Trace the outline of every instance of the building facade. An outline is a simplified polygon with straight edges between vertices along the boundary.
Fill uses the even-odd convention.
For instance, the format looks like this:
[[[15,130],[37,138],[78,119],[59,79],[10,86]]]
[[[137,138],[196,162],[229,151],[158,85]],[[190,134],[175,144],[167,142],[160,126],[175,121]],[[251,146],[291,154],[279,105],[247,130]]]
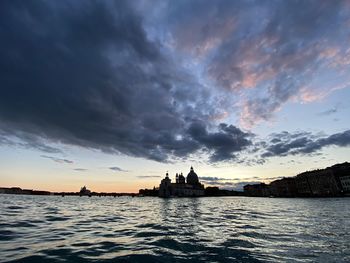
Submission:
[[[259,183],[261,184],[251,184],[245,185],[243,189],[246,196],[259,197],[266,197],[270,196],[270,191],[269,186],[264,183]]]
[[[349,176],[345,176],[339,177],[341,183],[342,189],[344,193],[350,193],[350,174]]]
[[[339,195],[341,190],[337,182],[335,175],[331,169],[324,169],[320,170],[316,170],[302,173],[296,176],[296,183],[299,196],[335,196]]]
[[[297,194],[297,189],[296,185],[295,178],[284,178],[282,179],[276,180],[270,183],[270,187],[271,195],[275,197],[295,197]]]
[[[194,171],[193,167],[191,167],[190,171],[185,179],[182,173],[178,174],[177,172],[175,179],[175,183],[172,183],[168,173],[166,173],[166,178],[162,179],[159,187],[159,197],[191,197],[204,196],[204,185],[199,182],[198,175]]]
[[[283,179],[272,181],[267,187],[270,192],[271,196],[278,197],[327,197],[346,196],[350,196],[350,163],[344,162],[326,168],[303,172],[294,177],[283,178]],[[244,193],[248,196],[266,196],[266,192],[262,191],[266,188],[264,184],[257,184],[253,185],[248,185],[244,186]]]

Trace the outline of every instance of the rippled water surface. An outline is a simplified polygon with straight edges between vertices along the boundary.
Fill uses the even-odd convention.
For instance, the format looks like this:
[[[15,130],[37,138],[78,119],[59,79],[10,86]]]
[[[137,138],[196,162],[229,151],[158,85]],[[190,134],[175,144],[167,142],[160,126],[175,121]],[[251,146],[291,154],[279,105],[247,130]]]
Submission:
[[[118,197],[76,197],[0,195],[0,262],[350,262],[350,198],[328,199],[285,199],[237,197],[172,199]]]

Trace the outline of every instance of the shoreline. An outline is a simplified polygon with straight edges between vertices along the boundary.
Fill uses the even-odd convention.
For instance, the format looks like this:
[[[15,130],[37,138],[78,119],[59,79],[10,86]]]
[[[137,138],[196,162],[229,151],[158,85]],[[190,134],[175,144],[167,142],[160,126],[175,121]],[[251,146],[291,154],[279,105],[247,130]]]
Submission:
[[[207,197],[213,198],[218,197],[239,197],[258,198],[262,198],[267,199],[265,198],[282,199],[316,199],[320,198],[324,199],[335,198],[349,198],[350,194],[347,194],[335,196],[287,196],[283,197],[279,196],[251,196],[242,194],[240,195],[220,195],[212,196],[214,195],[194,196],[186,196],[180,197],[174,196],[165,198],[156,196],[146,196],[135,193],[100,193],[94,192],[89,195],[83,194],[78,193],[80,192],[59,192],[37,191],[34,190],[33,193],[22,193],[16,192],[18,193],[4,192],[0,191],[0,195],[10,195],[43,196],[59,196],[63,197],[70,196],[84,197],[82,196],[91,197],[122,197],[126,196],[131,197],[148,197],[166,199],[200,198]],[[0,190],[3,189],[5,188],[0,188]],[[10,187],[6,189],[11,189]]]

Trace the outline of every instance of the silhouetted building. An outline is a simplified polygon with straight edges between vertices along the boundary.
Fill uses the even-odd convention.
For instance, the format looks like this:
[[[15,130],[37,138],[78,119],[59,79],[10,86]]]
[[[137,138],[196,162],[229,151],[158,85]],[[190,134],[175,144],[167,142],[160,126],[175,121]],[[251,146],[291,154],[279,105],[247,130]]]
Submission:
[[[270,196],[270,191],[268,185],[265,184],[265,183],[262,183],[258,184],[249,184],[244,186],[244,191],[245,195],[255,197],[265,197]]]
[[[9,188],[9,193],[14,194],[22,194],[23,193],[21,188],[17,187],[13,187]]]
[[[311,188],[309,183],[307,174],[305,173],[301,173],[303,174],[300,174],[295,177],[295,181],[297,190],[297,195],[301,197],[305,197],[312,196],[312,193]]]
[[[139,191],[139,195],[142,196],[158,196],[159,194],[159,189],[154,187],[153,189],[140,189]]]
[[[32,193],[27,191],[29,190],[22,190],[21,188],[17,187],[11,187],[9,188],[0,188],[0,193],[7,194],[30,194]]]
[[[5,194],[16,194],[17,190],[17,189],[21,189],[16,187],[11,188],[7,188],[3,187],[4,188],[0,188],[0,193]]]
[[[22,192],[24,194],[28,194],[29,195],[33,194],[34,190],[30,189],[23,189]],[[49,193],[50,195],[50,192]]]
[[[343,176],[339,178],[340,180],[342,189],[344,193],[350,193],[350,175],[348,176]]]
[[[331,169],[328,169],[324,170],[317,170],[308,174],[308,179],[313,196],[335,196],[339,194],[341,189],[340,190],[338,186],[333,173]]]
[[[28,189],[22,189],[18,187],[12,187],[10,188],[0,188],[0,193],[7,194],[13,194],[30,195],[49,195],[52,193],[48,191],[43,191]]]
[[[350,163],[346,162],[344,163],[333,165],[332,167],[326,168],[332,170],[335,177],[335,179],[338,185],[338,188],[340,188],[342,193],[349,194],[350,192]]]
[[[208,196],[220,196],[220,189],[217,187],[206,187],[205,190],[205,195]]]
[[[330,169],[324,169],[320,170],[317,170],[305,172],[297,175],[296,180],[297,191],[299,196],[336,196],[340,194],[341,190],[339,184],[336,179],[332,170]]]
[[[270,191],[272,196],[279,197],[295,197],[297,194],[297,190],[295,180],[295,178],[282,178],[284,179],[276,180],[270,183]]]
[[[175,183],[171,183],[171,178],[170,180],[168,172],[165,178],[161,180],[161,183],[159,187],[159,197],[169,197],[173,196],[182,197],[187,197],[204,196],[204,186],[199,182],[198,175],[194,171],[193,167],[191,167],[190,171],[187,176],[186,181],[182,173],[176,174],[175,179]]]

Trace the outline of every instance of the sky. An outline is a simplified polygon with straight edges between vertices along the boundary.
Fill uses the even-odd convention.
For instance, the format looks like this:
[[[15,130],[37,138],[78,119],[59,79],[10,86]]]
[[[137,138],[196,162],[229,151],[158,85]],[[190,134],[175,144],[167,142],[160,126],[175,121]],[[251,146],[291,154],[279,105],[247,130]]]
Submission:
[[[136,192],[141,188],[157,187],[167,171],[172,179],[178,171],[188,174],[191,164],[205,186],[217,186],[227,189],[240,189],[247,183],[264,182],[347,161],[350,155],[350,104],[350,1],[306,1],[248,0],[244,1],[200,0],[79,1],[1,0],[0,8],[0,186],[59,191],[78,191],[83,184],[93,191]]]

